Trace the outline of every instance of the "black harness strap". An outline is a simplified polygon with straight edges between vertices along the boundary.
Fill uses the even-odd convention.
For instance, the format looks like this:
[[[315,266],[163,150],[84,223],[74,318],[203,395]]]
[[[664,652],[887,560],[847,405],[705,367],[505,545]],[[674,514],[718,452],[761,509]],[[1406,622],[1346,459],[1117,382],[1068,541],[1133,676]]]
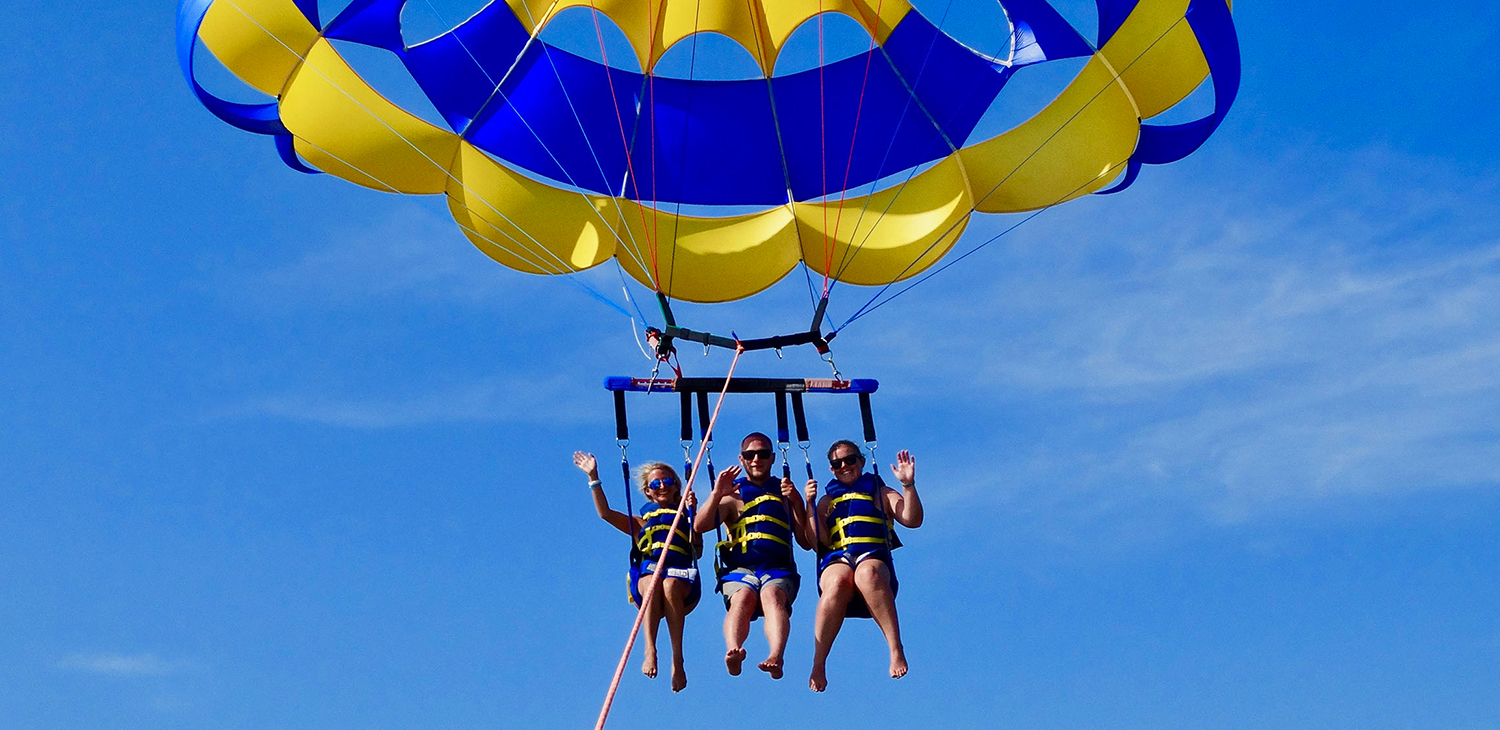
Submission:
[[[799,447],[803,450],[806,464],[807,476],[809,480],[815,479],[808,451],[811,444],[808,431],[802,395],[800,392],[791,392],[791,402],[798,443]]]
[[[790,466],[786,457],[789,446],[789,435],[786,392],[774,392],[775,398],[777,429],[777,444],[782,456],[783,466],[783,478],[790,479]]]
[[[617,442],[621,451],[621,459],[622,479],[625,491],[626,514],[630,528],[630,563],[633,568],[639,568],[641,558],[637,543],[638,537],[635,526],[636,522],[633,506],[630,467],[626,450],[629,440],[628,421],[623,391],[614,391],[614,403],[617,437]]]
[[[624,442],[628,442],[629,438],[625,401],[625,395],[624,391],[614,391],[614,405],[616,424],[617,440]]]
[[[869,393],[858,393],[864,437],[865,441],[869,444],[874,444],[877,440],[872,411],[871,402]]]

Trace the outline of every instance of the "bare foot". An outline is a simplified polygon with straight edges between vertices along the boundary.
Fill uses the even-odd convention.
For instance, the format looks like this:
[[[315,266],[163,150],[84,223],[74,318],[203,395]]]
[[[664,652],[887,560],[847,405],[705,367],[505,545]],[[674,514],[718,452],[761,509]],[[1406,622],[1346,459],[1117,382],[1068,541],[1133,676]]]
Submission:
[[[742,664],[747,654],[745,648],[738,648],[727,651],[725,657],[725,662],[729,675],[734,676],[739,676],[742,669]]]
[[[655,650],[647,648],[641,668],[642,673],[648,678],[652,679],[656,678],[658,671],[657,656]]]
[[[674,693],[679,692],[687,686],[687,677],[683,665],[679,662],[674,662],[671,675],[671,688]]]
[[[770,657],[758,664],[759,669],[769,674],[773,680],[778,680],[782,678],[783,674],[783,662],[781,657]]]
[[[905,676],[908,672],[908,665],[905,657],[903,648],[899,648],[892,654],[890,668],[890,676],[894,679],[899,679]]]
[[[827,683],[824,666],[815,666],[812,671],[809,681],[809,686],[812,691],[817,692],[822,692],[826,689]]]

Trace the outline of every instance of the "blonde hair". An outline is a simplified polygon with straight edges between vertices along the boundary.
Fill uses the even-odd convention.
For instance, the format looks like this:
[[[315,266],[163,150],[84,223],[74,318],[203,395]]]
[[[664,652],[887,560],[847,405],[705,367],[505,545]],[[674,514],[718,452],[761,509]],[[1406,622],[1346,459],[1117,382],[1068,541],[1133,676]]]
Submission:
[[[648,485],[651,480],[651,475],[657,471],[664,471],[678,481],[678,495],[680,496],[682,489],[682,480],[673,467],[663,462],[653,461],[644,463],[637,467],[634,473],[634,480],[640,492],[646,494]]]

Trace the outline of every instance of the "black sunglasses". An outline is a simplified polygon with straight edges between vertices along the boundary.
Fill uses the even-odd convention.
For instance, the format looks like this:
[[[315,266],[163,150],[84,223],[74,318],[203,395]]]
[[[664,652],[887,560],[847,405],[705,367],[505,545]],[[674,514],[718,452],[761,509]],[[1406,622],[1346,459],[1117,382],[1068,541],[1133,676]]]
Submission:
[[[832,469],[838,469],[847,466],[853,466],[858,465],[863,458],[861,454],[855,454],[840,458],[830,458],[829,462]]]
[[[741,458],[747,461],[753,461],[759,459],[770,460],[774,458],[774,451],[770,449],[754,449],[752,450],[745,450],[740,453]]]

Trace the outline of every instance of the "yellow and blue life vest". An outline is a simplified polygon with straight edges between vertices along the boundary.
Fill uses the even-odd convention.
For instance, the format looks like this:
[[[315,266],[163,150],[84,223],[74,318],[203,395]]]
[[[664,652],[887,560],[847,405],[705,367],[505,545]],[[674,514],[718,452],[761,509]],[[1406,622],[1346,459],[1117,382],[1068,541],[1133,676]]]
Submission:
[[[668,548],[666,563],[667,568],[687,568],[696,566],[696,557],[691,535],[691,526],[694,516],[692,508],[686,510],[668,547],[666,539],[677,511],[676,507],[662,507],[648,502],[642,507],[640,515],[643,525],[637,537],[634,556],[651,564],[661,559],[662,548]]]
[[[719,546],[720,559],[728,569],[774,567],[795,573],[791,518],[782,497],[780,480],[770,479],[763,485],[758,485],[741,476],[736,482],[739,496],[744,505],[736,522],[728,526],[728,536]]]
[[[885,561],[890,561],[889,551],[901,545],[894,532],[894,525],[878,501],[884,485],[877,475],[863,474],[852,484],[846,485],[835,479],[824,488],[830,504],[824,523],[830,544],[820,554],[819,569],[836,560],[846,561],[853,565],[866,554],[883,552]]]

